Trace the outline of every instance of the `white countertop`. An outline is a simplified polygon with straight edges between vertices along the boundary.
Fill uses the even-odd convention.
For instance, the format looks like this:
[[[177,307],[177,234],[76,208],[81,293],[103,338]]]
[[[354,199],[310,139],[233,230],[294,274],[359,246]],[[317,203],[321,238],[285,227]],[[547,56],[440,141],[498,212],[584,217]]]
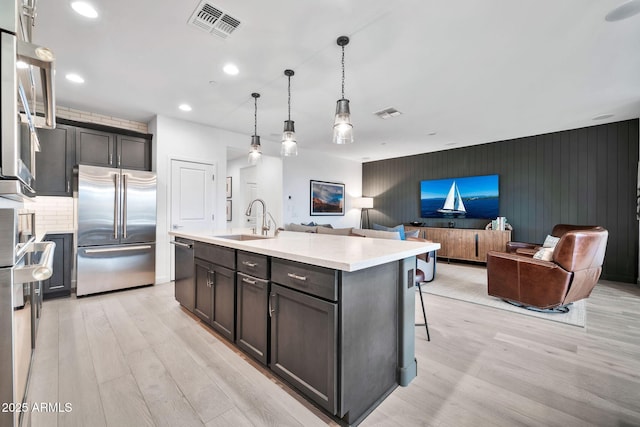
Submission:
[[[251,234],[236,230],[223,230],[219,232],[177,231],[170,231],[169,235],[275,257],[345,271],[355,271],[421,254],[440,249],[440,244],[436,243],[367,238],[352,236],[339,236],[297,232],[280,232],[277,237],[253,240],[236,240],[226,239],[218,236],[234,234]]]

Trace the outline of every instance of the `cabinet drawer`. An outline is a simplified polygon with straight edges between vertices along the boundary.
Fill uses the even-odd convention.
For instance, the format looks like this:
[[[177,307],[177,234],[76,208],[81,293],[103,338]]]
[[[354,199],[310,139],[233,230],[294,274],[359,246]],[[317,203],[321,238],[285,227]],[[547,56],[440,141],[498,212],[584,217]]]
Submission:
[[[334,270],[302,263],[274,258],[272,258],[271,265],[271,281],[288,287],[300,290],[309,294],[333,301],[337,301],[337,294],[338,272]]]
[[[195,257],[204,260],[208,261],[214,264],[220,265],[231,269],[235,269],[235,250],[233,249],[215,245],[199,242],[195,242],[194,246],[195,250]]]
[[[267,256],[263,255],[238,251],[237,258],[237,271],[259,278],[264,279],[269,279],[268,270],[269,266]]]

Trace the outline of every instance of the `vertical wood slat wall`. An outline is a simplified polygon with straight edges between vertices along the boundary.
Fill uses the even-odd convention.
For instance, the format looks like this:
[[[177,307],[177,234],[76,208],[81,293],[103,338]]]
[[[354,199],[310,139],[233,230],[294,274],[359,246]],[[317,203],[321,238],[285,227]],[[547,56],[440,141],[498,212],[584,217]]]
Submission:
[[[495,174],[499,174],[500,196],[500,212],[514,228],[512,237],[515,241],[542,242],[556,223],[601,225],[608,229],[610,234],[602,275],[604,279],[636,283],[638,267],[638,222],[636,218],[638,174],[639,119],[625,121],[449,150],[373,162],[363,163],[363,195],[374,198],[374,208],[369,211],[370,222],[391,226],[412,221],[421,221],[431,226],[447,226],[450,219],[421,219],[419,207],[420,180]],[[463,228],[484,228],[488,220],[454,219],[455,226]]]

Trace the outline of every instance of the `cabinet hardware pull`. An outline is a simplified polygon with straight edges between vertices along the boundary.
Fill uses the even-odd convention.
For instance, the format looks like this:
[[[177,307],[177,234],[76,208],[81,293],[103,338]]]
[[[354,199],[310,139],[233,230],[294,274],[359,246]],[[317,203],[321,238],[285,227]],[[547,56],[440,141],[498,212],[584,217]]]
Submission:
[[[306,281],[307,279],[307,277],[305,276],[298,275],[294,273],[288,273],[287,276],[291,278],[303,281]]]
[[[242,279],[243,282],[254,285],[258,282],[257,281],[244,277]]]
[[[71,192],[70,181],[71,180],[67,180],[67,193],[70,193]]]
[[[49,290],[53,290],[61,288],[64,288],[64,285],[57,285],[59,286],[55,286],[49,287]]]
[[[270,318],[274,316],[272,316],[275,311],[272,307],[272,297],[273,297],[276,295],[272,293],[269,297],[269,316]]]
[[[242,264],[244,265],[252,268],[257,266],[257,263],[253,263],[249,261],[243,261]]]
[[[216,285],[216,271],[210,271],[211,275],[211,285],[214,286]]]

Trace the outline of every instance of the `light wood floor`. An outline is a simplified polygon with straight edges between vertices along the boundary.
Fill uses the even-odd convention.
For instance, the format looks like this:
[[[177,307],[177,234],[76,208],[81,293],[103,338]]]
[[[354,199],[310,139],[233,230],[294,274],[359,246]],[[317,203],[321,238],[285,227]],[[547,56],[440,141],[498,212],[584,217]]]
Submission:
[[[424,328],[416,328],[416,353],[419,376],[407,387],[398,387],[361,425],[366,426],[630,426],[640,426],[640,289],[633,285],[610,284],[597,286],[587,305],[587,328],[580,328],[432,295],[425,295],[432,341],[426,342]],[[268,426],[308,426],[332,424],[330,420],[241,353],[231,347],[179,307],[173,298],[173,284],[168,284],[78,299],[70,298],[45,302],[30,387],[29,402],[72,403],[72,412],[31,412],[32,426]]]

